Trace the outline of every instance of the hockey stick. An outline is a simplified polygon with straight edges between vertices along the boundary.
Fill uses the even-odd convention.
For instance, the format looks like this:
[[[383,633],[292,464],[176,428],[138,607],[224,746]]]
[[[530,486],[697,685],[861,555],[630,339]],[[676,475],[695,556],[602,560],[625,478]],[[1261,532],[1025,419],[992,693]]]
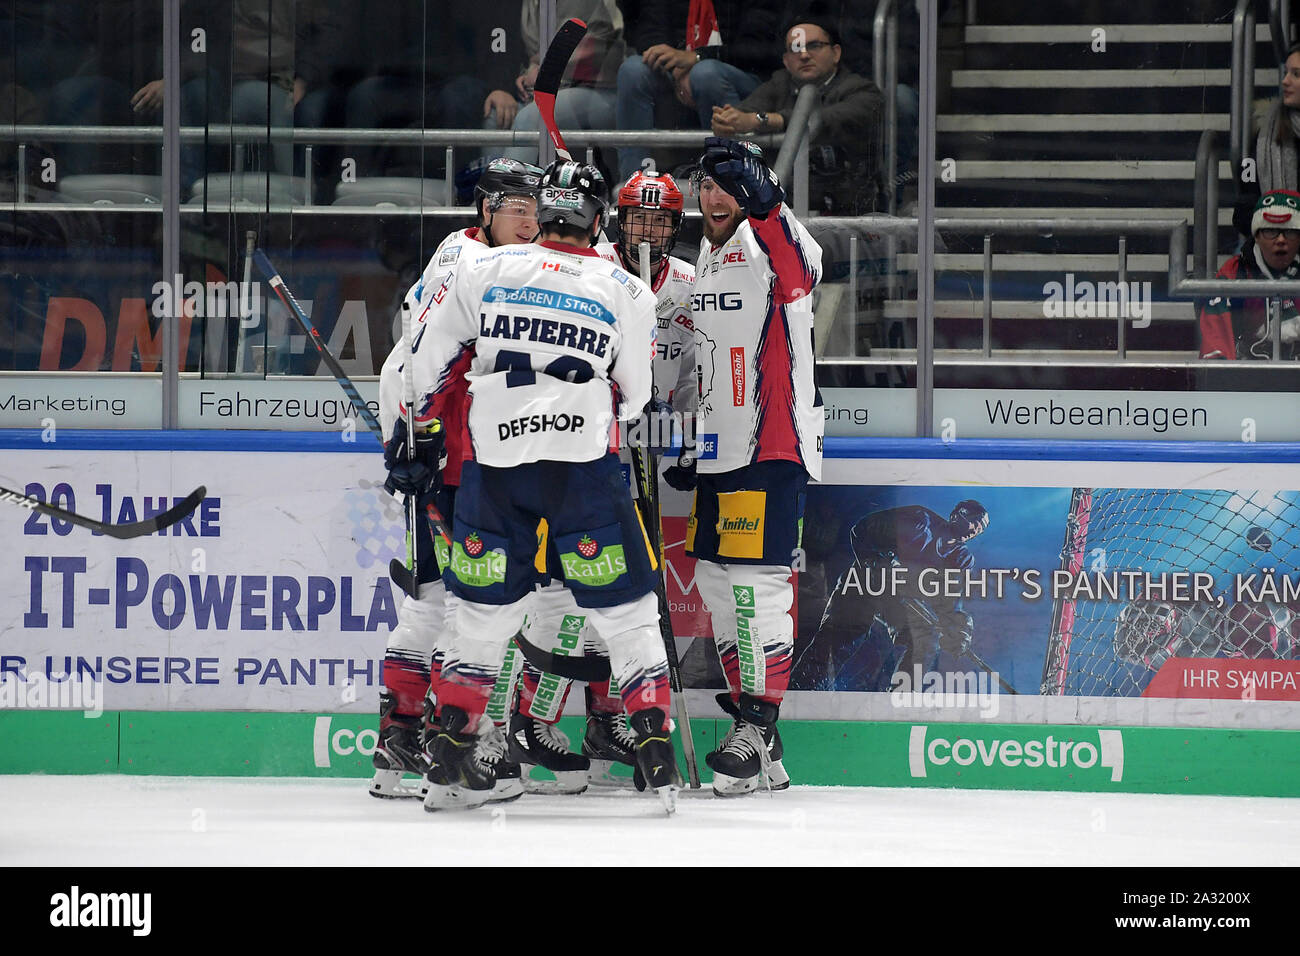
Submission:
[[[900,603],[912,610],[932,627],[939,631],[939,620],[934,611],[921,601],[916,599],[903,597],[899,599]],[[1018,691],[988,664],[972,650],[966,649],[961,653],[978,667],[990,675],[996,677],[1002,689],[1011,694],[1018,695]]]
[[[559,157],[567,161],[572,158],[557,127],[554,115],[556,96],[559,90],[561,79],[572,54],[587,32],[587,24],[580,19],[570,18],[562,24],[550,42],[534,83],[533,96],[541,118]]]
[[[638,500],[659,568],[656,578],[656,593],[658,601],[661,637],[665,646],[674,711],[680,726],[683,749],[691,789],[700,789],[701,784],[688,711],[686,705],[675,636],[672,627],[669,604],[666,594],[664,549],[658,490],[658,458],[649,448],[644,454],[641,449],[629,441],[629,450],[638,485]],[[651,290],[648,243],[642,242],[639,246],[639,270],[643,281]]]
[[[414,425],[414,410],[415,394],[413,374],[413,345],[410,304],[405,298],[401,306],[403,333],[403,342],[406,352],[406,360],[403,367],[403,394],[407,435],[407,463],[414,462],[416,435]],[[419,584],[419,572],[416,541],[417,524],[419,520],[417,496],[409,493],[406,497],[407,527],[406,541],[407,551],[406,569],[410,575],[410,589],[405,592],[418,600]]]
[[[528,641],[520,631],[514,637],[514,641],[527,661],[538,670],[560,677],[588,683],[598,682],[609,679],[611,671],[609,658],[602,656],[561,656],[547,651]]]
[[[260,249],[254,251],[254,260],[280,298],[284,302],[308,336],[340,386],[352,401],[356,410],[378,441],[383,444],[382,430],[378,421],[341,365],[329,350],[317,331],[301,308],[278,272]],[[447,532],[445,519],[435,507],[429,506],[429,518],[440,535],[450,546],[450,536]]]
[[[206,496],[206,487],[200,486],[179,503],[159,514],[140,521],[118,524],[98,521],[46,503],[16,491],[0,487],[0,500],[119,539],[129,539],[150,534],[169,527],[191,514]]]
[[[351,401],[358,414],[378,440],[383,444],[382,429],[376,417],[362,398],[355,385],[321,338],[318,332],[287,287],[279,273],[261,250],[257,249],[253,253],[254,262],[278,296],[290,311],[313,345],[328,368]]]

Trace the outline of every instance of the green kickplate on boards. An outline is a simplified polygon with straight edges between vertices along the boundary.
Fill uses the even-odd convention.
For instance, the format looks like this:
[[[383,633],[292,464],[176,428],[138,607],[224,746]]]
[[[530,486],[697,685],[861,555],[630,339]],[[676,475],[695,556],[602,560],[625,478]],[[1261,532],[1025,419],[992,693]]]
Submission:
[[[63,774],[118,773],[119,751],[119,713],[111,711],[88,717],[81,711],[0,709],[0,773],[58,773]]]
[[[1294,759],[1300,731],[1181,728],[1130,728],[1058,725],[821,721],[782,721],[784,764],[794,784],[1284,796],[1300,796],[1300,762]],[[378,736],[376,716],[221,712],[107,712],[89,719],[78,711],[0,709],[0,773],[119,773],[204,776],[369,777]],[[712,778],[704,759],[730,728],[730,720],[696,719],[691,725],[701,780],[707,788]],[[586,723],[569,716],[559,722],[574,751],[579,750]],[[678,733],[674,740],[685,778],[684,753]],[[616,775],[630,775],[630,768],[617,768]]]

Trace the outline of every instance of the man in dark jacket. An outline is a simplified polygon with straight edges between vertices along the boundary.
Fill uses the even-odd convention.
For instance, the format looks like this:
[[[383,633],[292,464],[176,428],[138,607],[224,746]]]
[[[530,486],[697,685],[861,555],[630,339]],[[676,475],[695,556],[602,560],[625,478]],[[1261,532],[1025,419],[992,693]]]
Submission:
[[[656,99],[671,93],[680,103],[695,111],[700,127],[708,129],[715,106],[739,102],[756,89],[775,64],[772,40],[781,24],[781,0],[666,0],[642,4],[631,40],[635,53],[624,61],[618,75],[617,125],[620,130],[654,129]],[[625,178],[637,170],[650,150],[643,145],[619,149],[621,175]]]
[[[842,51],[834,23],[829,18],[805,17],[790,25],[784,35],[783,68],[736,106],[730,103],[713,109],[712,128],[716,135],[734,138],[755,133],[778,132],[786,128],[799,90],[806,84],[818,85],[820,125],[813,139],[809,156],[811,207],[830,214],[853,215],[874,211],[880,186],[883,96],[873,82],[840,66]]]

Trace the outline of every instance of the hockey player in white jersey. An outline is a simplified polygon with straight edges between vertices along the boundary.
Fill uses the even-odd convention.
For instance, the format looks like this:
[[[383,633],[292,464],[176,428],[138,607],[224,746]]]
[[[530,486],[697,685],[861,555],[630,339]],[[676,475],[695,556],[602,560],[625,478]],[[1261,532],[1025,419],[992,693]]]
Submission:
[[[657,630],[656,563],[609,443],[614,419],[634,419],[650,398],[655,325],[653,297],[641,281],[603,260],[590,247],[604,214],[604,185],[595,167],[559,161],[546,170],[539,192],[540,243],[493,252],[457,281],[449,297],[415,340],[414,364],[420,416],[438,416],[453,381],[460,374],[468,379],[470,459],[463,464],[446,585],[460,599],[439,693],[440,730],[432,740],[426,809],[473,806],[485,799],[495,782],[493,769],[478,758],[474,738],[509,640],[524,622],[525,602],[540,577],[535,564],[539,521],[548,523],[548,566],[561,569],[565,583],[605,639],[634,734],[639,785],[652,787],[670,807],[678,780],[667,715],[670,705],[665,652]]]
[[[650,283],[654,294],[658,335],[653,365],[653,390],[656,401],[672,410],[680,437],[683,424],[692,432],[697,396],[691,302],[695,266],[670,255],[684,219],[685,197],[671,175],[637,171],[620,188],[617,195],[618,241],[598,243],[595,251],[631,275],[639,275],[639,245],[644,242],[649,246]],[[634,738],[624,720],[621,696],[611,692],[608,680],[589,683],[585,690],[587,718],[580,756],[569,751],[566,738],[553,727],[563,710],[572,681],[558,675],[542,673],[525,660],[521,677],[519,706],[511,725],[512,754],[525,762],[527,756],[514,749],[515,734],[522,732],[538,763],[554,773],[558,792],[580,792],[587,786],[618,786],[630,781],[611,772],[615,762],[632,767]],[[542,647],[556,646],[569,655],[605,656],[604,643],[565,589],[556,584],[540,593],[529,614],[525,637]],[[666,419],[645,422],[663,434],[646,437],[667,439]],[[525,789],[534,786],[525,776]]]
[[[794,631],[792,566],[799,543],[807,482],[820,477],[824,418],[814,379],[812,292],[821,275],[821,249],[784,203],[784,191],[755,145],[710,137],[695,177],[705,225],[693,297],[693,318],[700,378],[698,429],[709,440],[664,473],[670,486],[697,492],[687,531],[687,553],[697,558],[696,581],[709,612],[729,691],[718,700],[735,723],[721,745],[705,759],[715,773],[713,791],[722,796],[749,793],[765,781],[772,790],[788,787],[777,720],[790,673]]]
[[[376,797],[419,797],[423,783],[403,780],[405,773],[422,777],[428,768],[421,741],[426,694],[438,684],[443,652],[438,640],[445,637],[446,597],[439,570],[446,557],[446,546],[435,548],[435,537],[426,521],[416,531],[420,575],[419,596],[405,595],[399,608],[398,624],[390,636],[382,668],[379,741],[373,759],[375,770],[369,792]],[[457,275],[497,247],[534,241],[537,233],[536,190],[543,170],[515,160],[498,159],[488,163],[474,191],[480,224],[448,235],[434,252],[420,278],[405,295],[405,306],[410,309],[414,335],[428,318],[430,308],[445,298]],[[402,373],[407,354],[406,344],[399,341],[384,363],[380,375],[380,420],[385,440],[390,490],[421,495],[419,515],[429,499],[450,520],[464,452],[463,401],[447,401],[443,433],[449,461],[442,475],[443,487],[437,494],[428,493],[429,459],[435,452],[426,435],[417,444],[425,461],[407,462]],[[485,759],[499,762],[499,780],[494,797],[505,798],[521,794],[518,768],[509,765],[500,733],[484,737]]]

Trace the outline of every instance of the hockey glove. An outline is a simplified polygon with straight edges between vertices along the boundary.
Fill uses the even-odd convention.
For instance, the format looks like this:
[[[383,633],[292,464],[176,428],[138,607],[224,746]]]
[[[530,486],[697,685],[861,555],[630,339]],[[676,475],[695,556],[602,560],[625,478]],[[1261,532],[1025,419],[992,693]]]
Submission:
[[[747,216],[766,217],[769,212],[785,201],[786,194],[774,172],[766,164],[757,145],[709,136],[700,163],[703,171],[736,200]]]
[[[391,494],[401,494],[421,497],[437,491],[442,487],[441,472],[447,461],[445,434],[440,421],[435,419],[427,429],[417,431],[414,447],[414,455],[408,457],[408,435],[406,421],[400,418],[396,423],[393,436],[385,445],[384,460],[389,473],[384,487]]]
[[[960,657],[972,648],[973,636],[973,617],[968,613],[957,609],[942,616],[941,624],[940,647],[954,657]]]
[[[653,454],[662,455],[671,446],[673,433],[673,408],[666,402],[657,398],[652,398],[629,434],[629,444],[646,449]]]
[[[696,461],[696,447],[693,441],[685,444],[676,464],[665,469],[663,476],[666,483],[677,491],[690,492],[695,490],[697,486]]]

